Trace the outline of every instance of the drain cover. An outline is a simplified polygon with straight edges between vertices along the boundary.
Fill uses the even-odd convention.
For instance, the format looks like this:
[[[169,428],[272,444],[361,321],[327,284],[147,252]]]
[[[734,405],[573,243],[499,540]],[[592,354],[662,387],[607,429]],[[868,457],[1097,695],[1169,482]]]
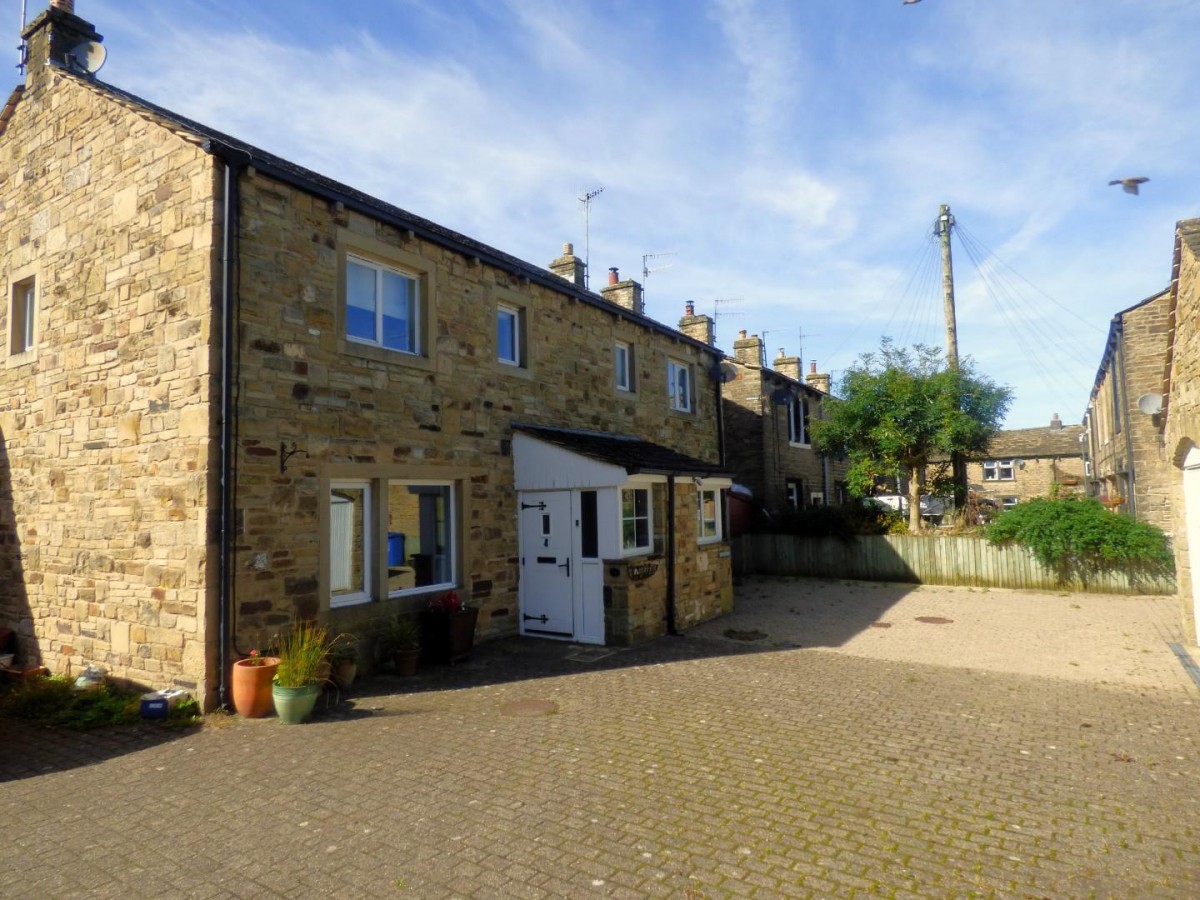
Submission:
[[[922,623],[939,625],[953,623],[954,620],[947,618],[935,616],[919,616],[914,618],[915,620]]]
[[[741,641],[757,641],[766,639],[768,635],[758,630],[740,631],[732,629],[728,629],[723,633],[729,639]]]
[[[525,699],[510,702],[502,705],[500,711],[502,715],[516,717],[535,717],[553,714],[558,712],[558,705],[552,701],[541,699]]]

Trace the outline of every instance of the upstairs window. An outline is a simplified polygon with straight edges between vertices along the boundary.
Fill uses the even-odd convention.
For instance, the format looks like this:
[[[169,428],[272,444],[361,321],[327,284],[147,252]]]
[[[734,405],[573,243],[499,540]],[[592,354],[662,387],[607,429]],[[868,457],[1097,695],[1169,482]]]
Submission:
[[[9,315],[9,351],[11,355],[24,354],[35,346],[37,311],[35,278],[29,278],[13,283]]]
[[[633,347],[625,342],[616,342],[614,350],[615,387],[621,391],[632,392],[634,388],[633,355]]]
[[[680,412],[692,412],[692,380],[690,366],[675,360],[668,360],[668,392],[671,409]]]
[[[524,345],[525,321],[524,310],[514,306],[501,305],[497,306],[497,359],[502,363],[513,366],[522,367],[526,364]]]
[[[802,394],[788,404],[788,420],[789,442],[798,445],[809,445],[808,435],[809,427],[809,410],[808,397]]]
[[[1014,459],[1002,459],[1000,460],[989,460],[984,462],[983,467],[983,477],[985,481],[1004,481],[1015,480]]]
[[[418,339],[420,311],[419,282],[417,278],[400,270],[382,266],[357,257],[348,256],[346,263],[346,302],[345,335],[348,340],[411,354],[421,353]]]

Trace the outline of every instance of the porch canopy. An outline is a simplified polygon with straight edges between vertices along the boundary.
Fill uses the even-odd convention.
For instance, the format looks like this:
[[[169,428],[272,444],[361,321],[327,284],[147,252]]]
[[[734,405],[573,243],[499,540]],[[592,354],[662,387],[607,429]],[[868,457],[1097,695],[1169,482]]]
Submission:
[[[541,490],[619,486],[625,484],[631,476],[680,476],[720,482],[731,483],[732,477],[722,466],[697,459],[668,448],[635,437],[594,431],[525,424],[514,424],[514,465],[517,490]]]

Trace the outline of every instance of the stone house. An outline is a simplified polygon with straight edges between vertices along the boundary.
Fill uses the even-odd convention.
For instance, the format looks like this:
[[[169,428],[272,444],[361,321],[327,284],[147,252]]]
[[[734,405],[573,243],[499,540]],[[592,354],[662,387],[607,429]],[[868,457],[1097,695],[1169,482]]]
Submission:
[[[1200,644],[1200,578],[1196,577],[1195,554],[1200,551],[1200,218],[1179,221],[1176,225],[1171,282],[1168,292],[1168,349],[1162,386],[1163,404],[1164,445],[1170,473],[1168,493],[1172,516],[1173,542],[1184,632],[1193,644]]]
[[[1055,488],[1062,493],[1083,493],[1084,486],[1083,425],[1064,426],[1056,413],[1048,426],[1000,431],[990,441],[986,457],[967,459],[967,479],[970,496],[976,501],[986,500],[999,510],[1032,499],[1049,496]]]
[[[1159,292],[1112,317],[1104,352],[1084,417],[1088,492],[1114,509],[1169,531],[1170,527],[1169,467],[1163,457],[1160,422],[1155,411],[1161,404],[1163,370],[1168,351],[1169,290]]]
[[[67,0],[58,0],[26,27],[27,74],[0,114],[0,336],[0,622],[17,625],[21,658],[66,673],[92,661],[137,684],[186,687],[209,709],[221,701],[231,661],[299,619],[326,619],[335,631],[366,630],[376,618],[421,609],[431,596],[453,589],[480,609],[479,638],[524,633],[597,644],[637,642],[714,617],[732,606],[721,423],[720,350],[646,317],[639,286],[616,275],[600,293],[587,290],[571,245],[546,269],[528,263],[100,82],[68,61],[69,49],[101,38]]]
[[[734,344],[734,355],[726,359],[723,395],[727,464],[740,488],[750,492],[731,495],[731,508],[736,510],[742,502],[747,506],[730,526],[736,532],[753,525],[758,518],[778,518],[793,510],[820,505],[839,505],[847,501],[845,481],[848,462],[823,456],[812,447],[809,424],[822,417],[822,404],[830,389],[830,375],[817,372],[814,362],[806,380],[802,378],[800,358],[786,355],[782,349],[770,368],[766,365],[762,338],[742,331]],[[688,330],[694,317],[690,309],[679,327]]]

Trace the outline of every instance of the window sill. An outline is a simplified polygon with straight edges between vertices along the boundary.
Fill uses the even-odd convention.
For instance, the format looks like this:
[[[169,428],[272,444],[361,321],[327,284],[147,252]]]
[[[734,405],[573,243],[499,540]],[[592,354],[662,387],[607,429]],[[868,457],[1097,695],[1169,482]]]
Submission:
[[[368,594],[360,594],[346,595],[330,598],[329,605],[330,609],[333,609],[364,604],[372,602],[372,597]]]
[[[431,370],[435,367],[433,361],[428,357],[403,351],[389,349],[368,344],[359,343],[343,337],[339,339],[339,350],[342,355],[355,357],[385,364],[425,370]]]
[[[495,368],[498,373],[505,376],[510,376],[525,379],[532,379],[534,376],[530,369],[526,366],[513,363],[497,359],[495,362]]]

